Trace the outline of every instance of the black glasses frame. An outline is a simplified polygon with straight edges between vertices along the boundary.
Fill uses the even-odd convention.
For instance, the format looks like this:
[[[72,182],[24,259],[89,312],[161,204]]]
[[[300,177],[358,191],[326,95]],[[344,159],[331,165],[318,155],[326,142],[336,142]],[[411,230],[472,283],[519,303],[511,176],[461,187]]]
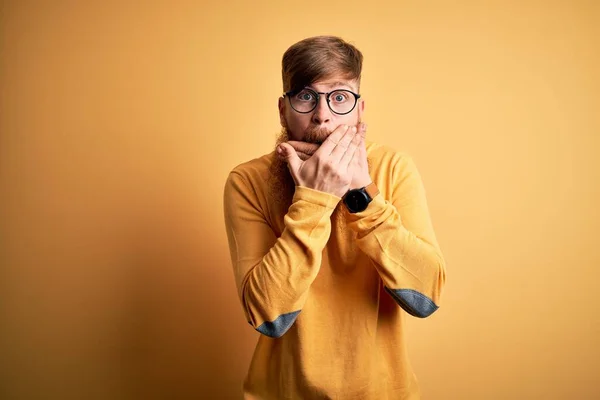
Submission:
[[[346,89],[337,89],[330,92],[319,92],[306,87],[301,89],[289,91],[284,93],[282,97],[287,97],[291,107],[297,112],[303,114],[307,114],[313,112],[317,107],[321,98],[321,95],[326,95],[326,99],[328,107],[334,114],[339,115],[344,115],[348,114],[353,111],[356,106],[361,95]],[[353,95],[355,99],[355,103],[349,111],[344,113],[340,113],[333,110],[330,103],[330,94],[337,92],[341,92],[339,91],[347,92]],[[311,110],[307,111],[300,111],[294,108],[291,101],[291,96],[296,95],[302,91],[307,91],[311,92],[315,94],[316,101],[314,106]]]

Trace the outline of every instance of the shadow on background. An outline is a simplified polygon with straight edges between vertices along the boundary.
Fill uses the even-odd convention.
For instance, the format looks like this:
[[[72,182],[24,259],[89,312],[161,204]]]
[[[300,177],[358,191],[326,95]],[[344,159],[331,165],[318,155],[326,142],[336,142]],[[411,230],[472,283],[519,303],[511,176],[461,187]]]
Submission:
[[[337,34],[353,42],[366,55],[362,85],[371,139],[412,155],[423,175],[436,233],[448,263],[448,279],[440,310],[425,320],[407,319],[410,357],[427,399],[600,399],[597,372],[600,368],[600,304],[596,288],[600,275],[599,216],[600,72],[600,1],[388,2],[384,4],[353,1],[288,3],[257,2],[83,2],[1,1],[0,7],[0,400],[58,399],[238,399],[258,334],[245,322],[234,284],[222,213],[222,189],[228,173],[236,164],[271,151],[278,130],[277,98],[281,93],[281,55],[292,42],[317,34]]]
[[[191,210],[199,218],[186,218],[186,211],[175,207],[176,211],[152,213],[161,219],[150,219],[136,227],[137,232],[132,235],[127,257],[132,265],[125,280],[128,289],[123,293],[124,306],[120,311],[119,328],[115,335],[125,387],[128,398],[209,398],[235,399],[240,397],[241,382],[250,355],[244,343],[255,336],[250,326],[244,323],[233,280],[223,270],[230,270],[230,265],[222,263],[223,255],[229,252],[215,238],[216,234],[201,222],[207,217]],[[202,204],[198,204],[199,209],[204,209]]]

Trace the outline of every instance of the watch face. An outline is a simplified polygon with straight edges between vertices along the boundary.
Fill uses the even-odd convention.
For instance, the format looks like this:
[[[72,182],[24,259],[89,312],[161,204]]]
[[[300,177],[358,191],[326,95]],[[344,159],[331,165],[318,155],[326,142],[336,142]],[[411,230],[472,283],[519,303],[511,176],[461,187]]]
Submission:
[[[345,202],[350,212],[355,213],[360,212],[365,210],[369,202],[366,194],[359,190],[351,190],[345,198]]]

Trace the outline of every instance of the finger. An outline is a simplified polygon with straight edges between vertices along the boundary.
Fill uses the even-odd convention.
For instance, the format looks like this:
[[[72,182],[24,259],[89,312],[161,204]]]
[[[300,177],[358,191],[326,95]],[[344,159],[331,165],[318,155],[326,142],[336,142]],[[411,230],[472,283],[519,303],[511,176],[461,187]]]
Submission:
[[[303,162],[299,157],[293,147],[286,143],[283,143],[279,145],[278,153],[281,148],[281,156],[285,159],[289,166],[292,174],[295,179],[298,170]]]
[[[357,151],[358,160],[356,160],[360,163],[364,163],[366,166],[367,162],[366,139],[364,137],[363,137]]]
[[[312,154],[308,154],[303,152],[297,151],[296,152],[297,154],[302,161],[305,161],[311,158]]]
[[[338,144],[342,138],[349,130],[349,125],[340,125],[331,133],[315,153],[323,154],[326,156],[330,155],[333,150]]]
[[[303,153],[310,154],[312,155],[319,147],[319,145],[312,143],[297,141],[287,141],[287,143],[291,145],[296,151],[299,151]]]
[[[357,152],[360,145],[363,139],[361,135],[356,134],[349,145],[346,151],[343,155],[340,161],[340,167],[346,170],[348,169],[357,157]]]
[[[364,136],[359,147],[359,149],[361,156],[365,161],[367,160],[366,143],[366,139]]]
[[[355,151],[354,155],[348,166],[348,171],[351,171],[353,175],[357,174],[361,169],[362,168],[361,155],[361,148],[363,145],[364,139],[361,138],[361,140]]]
[[[358,124],[358,134],[366,138],[367,126],[367,124],[363,122],[362,122]]]
[[[359,156],[358,160],[361,161],[367,162],[367,141],[368,140],[363,137],[358,148],[358,156]]]
[[[311,154],[309,154],[296,150],[295,151],[298,156],[302,161],[306,161],[308,159],[313,155]],[[281,161],[286,161],[287,159],[285,153],[281,152],[280,154],[278,151],[277,156]]]
[[[331,155],[333,163],[339,163],[342,158],[349,148],[353,140],[356,135],[357,130],[355,126],[351,126],[346,133],[342,138],[338,144],[332,151]]]

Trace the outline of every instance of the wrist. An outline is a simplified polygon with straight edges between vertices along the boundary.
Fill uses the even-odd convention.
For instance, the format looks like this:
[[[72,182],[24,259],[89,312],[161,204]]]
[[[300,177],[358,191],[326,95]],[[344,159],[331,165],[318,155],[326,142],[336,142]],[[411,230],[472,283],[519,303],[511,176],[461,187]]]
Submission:
[[[358,189],[364,188],[373,183],[371,176],[367,173],[368,174],[363,174],[363,176],[357,176],[353,179],[349,188],[349,190]]]

